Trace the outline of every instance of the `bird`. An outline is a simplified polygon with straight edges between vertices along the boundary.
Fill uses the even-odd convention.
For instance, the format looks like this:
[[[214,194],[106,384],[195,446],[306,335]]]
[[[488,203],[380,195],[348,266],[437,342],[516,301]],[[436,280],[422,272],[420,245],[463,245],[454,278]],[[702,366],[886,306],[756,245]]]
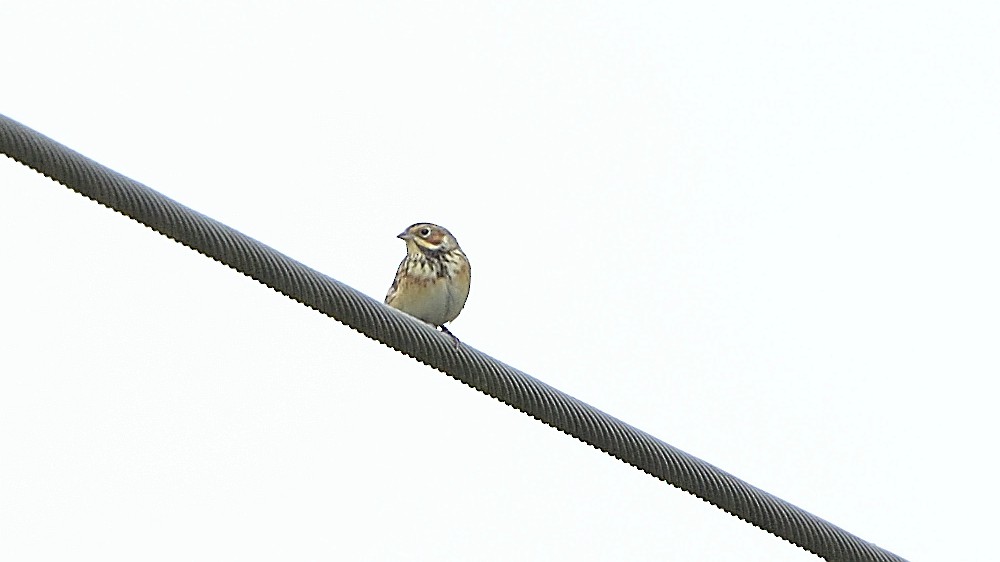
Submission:
[[[462,311],[470,292],[471,270],[469,261],[455,238],[446,228],[430,223],[423,222],[411,225],[397,236],[405,242],[407,253],[398,267],[395,278],[385,298],[386,304],[441,329],[442,332],[452,337],[457,348],[459,340],[444,324],[453,321]]]

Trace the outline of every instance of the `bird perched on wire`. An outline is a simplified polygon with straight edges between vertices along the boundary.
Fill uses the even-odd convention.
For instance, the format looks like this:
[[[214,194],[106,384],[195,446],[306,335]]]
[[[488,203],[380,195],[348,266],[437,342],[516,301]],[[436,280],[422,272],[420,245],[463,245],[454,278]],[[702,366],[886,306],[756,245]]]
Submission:
[[[469,295],[471,275],[470,264],[455,238],[446,228],[430,223],[415,223],[396,236],[406,242],[407,255],[400,264],[393,282],[385,299],[386,304],[437,327],[454,339],[457,346],[459,340],[443,325],[457,317],[463,308]]]

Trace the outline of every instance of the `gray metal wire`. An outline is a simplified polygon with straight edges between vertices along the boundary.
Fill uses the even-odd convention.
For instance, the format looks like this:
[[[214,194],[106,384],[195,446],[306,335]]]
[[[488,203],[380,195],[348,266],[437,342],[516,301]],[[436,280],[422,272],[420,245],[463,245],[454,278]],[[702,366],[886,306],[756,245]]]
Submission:
[[[7,117],[0,114],[0,152],[75,191],[244,274],[281,293],[529,415],[670,484],[688,492],[756,526],[831,561],[899,561],[903,559],[715,467],[464,344],[455,349],[451,338],[225,225],[192,210],[139,183],[101,165]]]

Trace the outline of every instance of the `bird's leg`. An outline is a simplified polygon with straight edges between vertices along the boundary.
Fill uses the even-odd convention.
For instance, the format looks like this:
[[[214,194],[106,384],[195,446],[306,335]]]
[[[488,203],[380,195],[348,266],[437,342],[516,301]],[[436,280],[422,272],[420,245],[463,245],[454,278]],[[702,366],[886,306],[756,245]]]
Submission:
[[[459,347],[460,341],[447,327],[442,325],[440,328],[442,332],[448,335],[453,339],[455,348]]]

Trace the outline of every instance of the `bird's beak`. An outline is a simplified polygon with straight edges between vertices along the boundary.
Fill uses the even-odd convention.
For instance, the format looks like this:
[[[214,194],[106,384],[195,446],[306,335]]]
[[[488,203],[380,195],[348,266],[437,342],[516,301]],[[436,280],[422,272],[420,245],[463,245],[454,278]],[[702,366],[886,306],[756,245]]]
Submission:
[[[413,235],[407,231],[405,231],[397,235],[397,238],[404,240],[409,240],[413,238]]]

